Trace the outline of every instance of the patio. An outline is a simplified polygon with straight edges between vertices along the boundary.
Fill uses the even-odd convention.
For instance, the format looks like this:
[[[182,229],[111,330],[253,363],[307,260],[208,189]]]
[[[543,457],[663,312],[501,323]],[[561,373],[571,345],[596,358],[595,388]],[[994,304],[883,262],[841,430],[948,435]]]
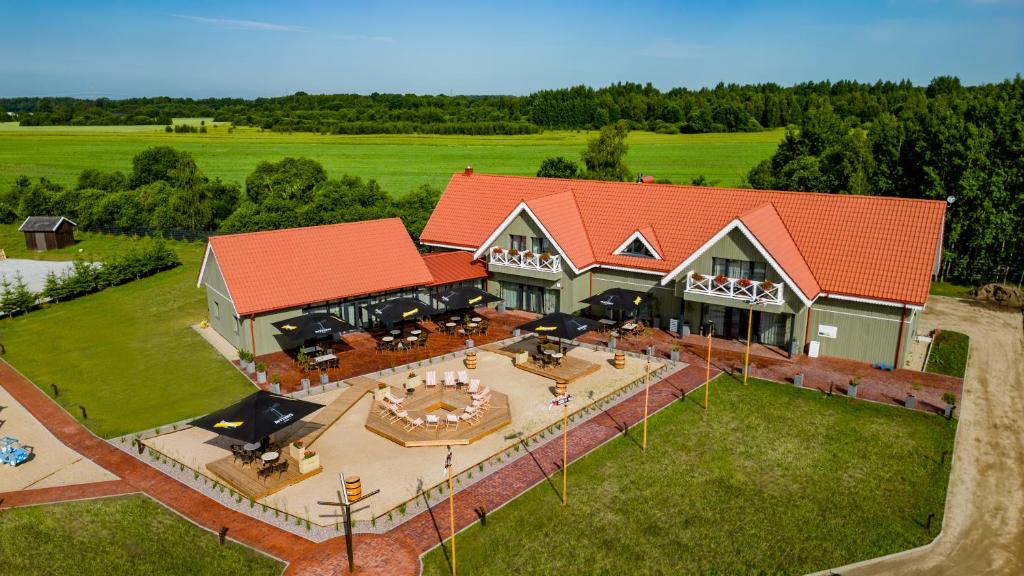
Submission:
[[[391,335],[388,330],[382,329],[366,332],[355,332],[343,335],[341,341],[329,344],[330,352],[336,356],[336,367],[326,367],[322,370],[332,382],[446,354],[465,348],[466,336],[445,326],[456,313],[445,312],[433,319],[407,324],[400,335],[402,339],[408,338],[412,330],[422,330],[416,339],[425,338],[425,345],[392,351],[379,349],[378,342]],[[313,386],[319,384],[320,371],[315,369],[305,374],[299,368],[294,353],[278,352],[259,356],[254,359],[267,365],[268,383],[260,385],[269,390],[269,380],[272,375],[277,375],[280,379],[282,393],[289,393],[301,389],[301,378],[308,377]],[[476,308],[471,313],[488,321],[487,334],[476,333],[471,336],[477,346],[508,338],[516,326],[535,318],[535,314],[516,311],[500,313],[490,308]],[[255,375],[248,375],[255,382]]]

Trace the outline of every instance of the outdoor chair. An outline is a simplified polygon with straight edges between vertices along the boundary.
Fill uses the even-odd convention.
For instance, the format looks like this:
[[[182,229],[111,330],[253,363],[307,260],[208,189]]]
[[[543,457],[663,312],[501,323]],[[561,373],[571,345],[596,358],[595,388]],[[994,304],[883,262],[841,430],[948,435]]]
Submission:
[[[404,396],[400,398],[395,396],[389,391],[385,395],[385,399],[391,403],[397,406],[401,405],[405,400]]]
[[[479,393],[480,389],[480,381],[477,379],[471,379],[468,384],[467,393],[472,394],[470,395]]]
[[[451,387],[455,387],[456,385],[455,377],[454,372],[450,371],[446,371],[444,374],[444,385],[446,388]]]
[[[458,417],[463,421],[467,422],[468,424],[473,425],[479,421],[479,416],[476,415],[476,412],[464,412]]]
[[[438,416],[431,414],[426,416],[426,422],[424,426],[425,430],[435,430],[439,427],[440,423]]]
[[[395,406],[386,399],[379,401],[379,416],[383,418],[383,417],[387,417],[390,412],[395,409]]]
[[[389,423],[393,424],[408,417],[408,411],[395,409],[392,409],[390,418],[389,419]]]
[[[436,371],[427,371],[426,375],[425,386],[429,388],[437,386],[437,382]]]
[[[458,378],[457,382],[460,384],[469,384],[469,379],[467,371],[458,371]]]
[[[279,477],[286,473],[289,467],[289,461],[285,460],[272,465],[273,471],[276,471]]]
[[[405,431],[410,431],[418,427],[423,426],[424,422],[423,418],[418,418],[412,419],[407,417],[406,420],[407,423],[405,427]]]
[[[446,430],[457,430],[459,423],[459,417],[453,414],[446,415],[445,424]]]

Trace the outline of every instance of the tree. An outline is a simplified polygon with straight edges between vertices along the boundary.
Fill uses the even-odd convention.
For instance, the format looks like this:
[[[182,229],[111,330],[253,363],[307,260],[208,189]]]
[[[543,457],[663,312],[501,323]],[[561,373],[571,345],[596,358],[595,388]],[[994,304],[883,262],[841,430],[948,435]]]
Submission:
[[[543,160],[536,175],[539,177],[552,178],[565,178],[570,179],[579,177],[580,169],[577,163],[563,157],[560,156],[556,157],[550,157]]]
[[[582,154],[582,159],[585,166],[585,177],[589,179],[616,181],[624,181],[631,179],[631,172],[625,164],[623,159],[628,149],[625,140],[629,132],[627,124],[623,121],[603,127],[596,138],[590,140]]]
[[[258,204],[271,196],[287,200],[304,202],[308,200],[314,188],[327,180],[327,175],[322,165],[312,159],[287,157],[277,162],[260,161],[255,170],[246,178],[245,192],[250,201]]]
[[[427,185],[423,185],[394,202],[394,208],[412,237],[417,242],[422,231],[430,217],[441,195],[441,190]]]
[[[159,181],[174,183],[183,180],[193,180],[199,172],[192,157],[189,153],[177,150],[169,146],[158,146],[149,148],[136,155],[133,159],[133,171],[129,181],[132,189]]]

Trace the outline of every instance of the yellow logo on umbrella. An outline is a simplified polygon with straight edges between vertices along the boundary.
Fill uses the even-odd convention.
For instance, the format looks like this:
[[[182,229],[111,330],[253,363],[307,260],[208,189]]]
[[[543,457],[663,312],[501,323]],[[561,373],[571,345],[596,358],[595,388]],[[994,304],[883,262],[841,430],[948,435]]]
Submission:
[[[639,296],[637,296],[633,301],[636,306],[639,306],[642,300],[643,299]]]
[[[244,421],[238,421],[228,422],[223,420],[213,425],[214,428],[237,428],[243,425]]]
[[[419,312],[419,308],[415,308],[413,309],[408,311],[402,314],[402,317],[405,318],[415,314]]]
[[[468,300],[468,303],[473,304],[474,304],[482,300],[482,296],[478,296]]]
[[[282,326],[281,329],[286,330],[296,330],[297,328],[297,326],[296,326],[288,324]]]
[[[540,326],[534,329],[534,331],[550,331],[555,330],[558,328],[555,326]]]

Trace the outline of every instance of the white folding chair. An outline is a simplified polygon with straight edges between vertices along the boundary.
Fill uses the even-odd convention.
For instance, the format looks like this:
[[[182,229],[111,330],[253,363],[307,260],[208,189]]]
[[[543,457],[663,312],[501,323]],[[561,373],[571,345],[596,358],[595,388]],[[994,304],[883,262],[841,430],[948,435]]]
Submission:
[[[424,428],[427,430],[435,430],[439,427],[440,423],[438,416],[431,414],[425,416],[426,422]]]
[[[427,371],[426,376],[425,387],[433,387],[437,385],[437,378],[436,371]]]
[[[453,414],[447,414],[445,421],[446,430],[457,430],[459,422],[459,417]]]
[[[468,386],[467,393],[471,394],[475,394],[479,392],[480,388],[480,383],[479,379],[471,379]]]
[[[455,377],[454,372],[450,371],[446,371],[444,374],[444,385],[446,388],[451,387],[455,387],[456,385]]]
[[[424,424],[424,419],[419,417],[412,419],[406,416],[406,421],[407,423],[405,427],[405,431],[410,431]]]
[[[459,371],[458,374],[458,382],[465,384],[468,384],[469,380],[467,371]]]

